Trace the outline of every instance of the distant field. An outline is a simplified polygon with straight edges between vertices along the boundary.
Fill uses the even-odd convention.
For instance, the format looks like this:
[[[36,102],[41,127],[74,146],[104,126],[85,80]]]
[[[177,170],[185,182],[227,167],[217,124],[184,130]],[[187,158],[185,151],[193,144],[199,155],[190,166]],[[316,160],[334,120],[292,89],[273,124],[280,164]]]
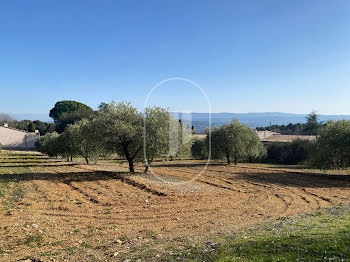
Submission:
[[[350,202],[350,180],[345,171],[338,174],[305,169],[301,166],[251,165],[228,166],[220,163],[212,163],[198,179],[190,183],[178,185],[176,184],[191,179],[203,169],[204,161],[174,161],[154,163],[153,171],[158,175],[142,174],[143,166],[138,166],[136,175],[127,173],[127,164],[122,161],[100,161],[98,165],[87,166],[81,163],[69,163],[59,159],[49,159],[44,156],[32,153],[2,152],[0,158],[0,261],[13,261],[26,258],[46,260],[54,258],[58,261],[122,261],[127,258],[153,261],[166,259],[174,246],[179,249],[227,235],[247,227],[271,221],[287,216],[292,217],[301,213],[311,213],[317,210]]]

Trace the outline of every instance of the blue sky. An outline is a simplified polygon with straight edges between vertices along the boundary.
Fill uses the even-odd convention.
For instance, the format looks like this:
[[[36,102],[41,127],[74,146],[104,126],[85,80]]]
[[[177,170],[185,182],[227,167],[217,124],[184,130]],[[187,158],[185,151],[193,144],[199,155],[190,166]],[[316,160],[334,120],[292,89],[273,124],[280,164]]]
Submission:
[[[208,95],[214,112],[276,112],[307,113],[314,109],[323,114],[350,114],[350,1],[300,0],[291,1],[283,0],[247,0],[237,1],[173,0],[77,1],[14,1],[0,1],[0,83],[1,95],[0,112],[21,113],[47,113],[58,100],[75,100],[88,104],[95,109],[100,102],[127,100],[141,109],[150,90],[162,80],[174,77],[183,77],[196,82]],[[157,90],[151,97],[148,103],[175,108],[186,109],[198,112],[208,111],[206,101],[199,90],[184,81],[175,81]]]

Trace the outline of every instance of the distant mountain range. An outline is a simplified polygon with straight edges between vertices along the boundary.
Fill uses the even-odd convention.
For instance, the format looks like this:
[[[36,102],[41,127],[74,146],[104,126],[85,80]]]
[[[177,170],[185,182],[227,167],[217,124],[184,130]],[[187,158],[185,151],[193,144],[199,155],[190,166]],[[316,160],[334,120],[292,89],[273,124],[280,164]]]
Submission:
[[[252,128],[269,126],[270,124],[275,125],[286,125],[290,123],[305,123],[305,118],[308,114],[294,114],[290,113],[270,112],[264,113],[212,113],[211,116],[212,122],[212,126],[220,126],[228,123],[235,119],[251,127]],[[203,133],[205,129],[209,126],[209,117],[208,113],[191,113],[192,123],[197,133]],[[26,119],[31,120],[39,120],[47,122],[54,122],[47,114],[11,114],[12,117],[17,120],[22,120]],[[319,115],[320,121],[336,120],[345,119],[350,120],[350,115]],[[183,115],[180,113],[173,113],[176,118],[183,119],[184,123],[188,122],[188,115]]]
[[[304,123],[306,122],[305,118],[308,114],[294,114],[290,113],[270,112],[264,113],[212,113],[211,116],[212,126],[220,126],[228,123],[235,119],[242,123],[246,124],[252,128],[269,126],[270,125],[286,125],[290,123]],[[209,126],[209,117],[208,113],[192,113],[192,123],[197,133],[203,133],[205,129]],[[350,120],[350,115],[319,115],[319,121],[337,120],[344,119]],[[179,119],[184,119],[185,124],[187,116],[175,113],[175,117],[177,114]]]

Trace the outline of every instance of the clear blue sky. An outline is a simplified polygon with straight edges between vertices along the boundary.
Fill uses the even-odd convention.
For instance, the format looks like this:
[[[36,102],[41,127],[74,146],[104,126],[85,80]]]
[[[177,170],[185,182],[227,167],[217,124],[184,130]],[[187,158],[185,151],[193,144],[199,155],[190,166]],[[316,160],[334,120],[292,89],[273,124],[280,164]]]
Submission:
[[[350,114],[350,1],[300,0],[211,1],[199,0],[148,0],[100,1],[80,0],[20,1],[13,0],[0,2],[0,85],[1,93],[0,112],[21,113],[47,113],[58,100],[78,100],[95,108],[101,102],[128,100],[141,109],[148,93],[158,82],[171,77],[184,77],[197,82],[208,94],[214,112],[276,112],[307,113],[314,109],[323,114]],[[178,88],[172,83],[171,91],[158,90],[160,94],[152,97],[152,103],[172,107],[184,98],[191,103],[191,110],[199,112],[208,110],[199,92],[182,82]]]

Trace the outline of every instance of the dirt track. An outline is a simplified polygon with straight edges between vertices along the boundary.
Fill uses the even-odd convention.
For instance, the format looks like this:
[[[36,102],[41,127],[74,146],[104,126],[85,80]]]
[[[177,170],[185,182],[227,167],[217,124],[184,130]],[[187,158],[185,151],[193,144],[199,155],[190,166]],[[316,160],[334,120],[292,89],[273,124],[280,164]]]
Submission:
[[[14,155],[9,160],[0,155],[0,178],[7,183],[6,194],[1,198],[9,203],[16,187],[22,191],[10,207],[2,204],[0,212],[0,260],[6,261],[24,258],[29,255],[42,258],[58,257],[59,261],[69,259],[113,260],[118,261],[118,256],[114,256],[115,252],[127,252],[146,243],[155,243],[159,246],[179,238],[194,239],[198,236],[209,236],[228,233],[243,227],[284,216],[311,212],[321,208],[350,201],[350,181],[347,176],[329,176],[272,169],[240,166],[210,165],[205,172],[194,182],[183,185],[176,184],[190,179],[203,168],[203,163],[199,161],[156,162],[153,169],[162,179],[170,183],[164,183],[152,175],[137,174],[133,175],[126,173],[126,165],[113,162],[103,162],[96,166],[72,164],[58,160],[49,160],[39,156],[29,159]],[[141,165],[137,171],[143,170]]]

